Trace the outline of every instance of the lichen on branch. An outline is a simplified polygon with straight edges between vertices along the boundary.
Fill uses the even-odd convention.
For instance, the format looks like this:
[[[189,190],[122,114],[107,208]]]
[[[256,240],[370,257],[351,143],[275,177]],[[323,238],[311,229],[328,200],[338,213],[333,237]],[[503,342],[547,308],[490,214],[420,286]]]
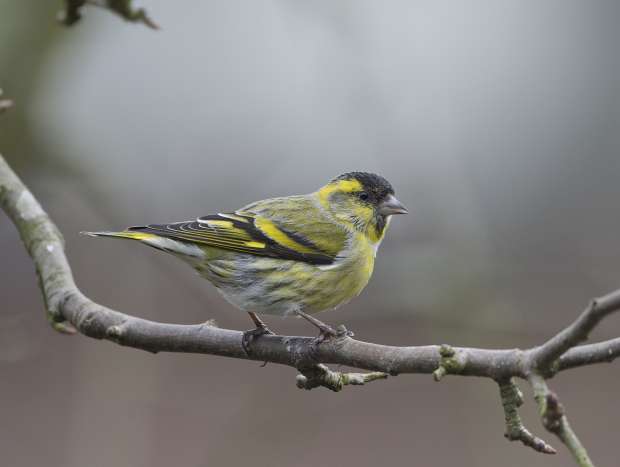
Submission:
[[[504,410],[506,429],[504,436],[511,441],[519,441],[539,452],[547,454],[556,454],[557,451],[543,440],[537,437],[525,428],[518,413],[518,408],[522,406],[524,402],[523,395],[518,387],[512,379],[504,380],[498,382],[502,406]]]
[[[335,392],[339,392],[347,385],[363,385],[369,382],[381,379],[386,379],[389,374],[382,372],[358,373],[348,373],[335,371],[331,371],[326,365],[318,364],[308,368],[300,369],[300,373],[296,378],[297,388],[309,390],[319,387],[325,387]]]

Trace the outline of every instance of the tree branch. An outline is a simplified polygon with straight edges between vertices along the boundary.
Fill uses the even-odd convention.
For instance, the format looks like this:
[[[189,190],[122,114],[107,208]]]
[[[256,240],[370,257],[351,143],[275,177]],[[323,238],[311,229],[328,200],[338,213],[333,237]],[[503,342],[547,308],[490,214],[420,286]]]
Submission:
[[[563,355],[559,359],[557,363],[557,370],[560,371],[573,368],[600,363],[610,363],[620,356],[620,338],[617,338],[597,343],[579,346],[569,350]]]
[[[564,408],[560,402],[556,394],[550,391],[546,382],[540,375],[531,375],[530,380],[539,409],[543,424],[547,430],[555,434],[567,447],[580,467],[595,467],[590,459],[586,450],[571,427],[564,412]]]
[[[525,428],[518,413],[518,409],[524,402],[522,393],[512,379],[499,381],[500,395],[504,411],[506,428],[505,437],[512,441],[521,441],[523,444],[532,448],[538,452],[549,454],[556,454],[556,450],[541,439],[535,436]]]
[[[83,295],[76,285],[64,251],[64,243],[59,231],[34,197],[0,155],[0,205],[16,226],[23,242],[35,265],[48,316],[55,329],[65,332],[79,332],[90,337],[109,340],[121,345],[153,352],[175,352],[200,353],[288,365],[298,369],[297,386],[306,389],[322,386],[338,392],[346,385],[355,385],[403,373],[430,373],[438,381],[447,375],[488,377],[498,382],[506,420],[506,438],[518,440],[540,452],[548,453],[555,452],[551,447],[525,429],[517,413],[522,401],[518,389],[511,378],[521,378],[529,382],[534,389],[545,426],[559,436],[583,467],[593,465],[571,429],[556,396],[549,392],[545,381],[559,371],[612,360],[620,356],[620,338],[594,344],[577,346],[604,317],[620,309],[620,290],[594,301],[572,324],[540,346],[528,350],[464,348],[442,345],[398,347],[359,341],[345,335],[318,343],[314,338],[291,336],[265,335],[253,341],[250,354],[246,353],[242,344],[243,332],[219,328],[210,322],[194,325],[165,324],[134,317],[97,304]],[[374,373],[344,373],[331,371],[323,364],[337,364],[370,371]]]
[[[588,338],[589,334],[600,321],[608,315],[620,309],[620,289],[603,297],[593,300],[582,314],[569,326],[561,331],[539,347],[533,350],[532,355],[532,365],[538,372],[545,373],[552,371],[554,362],[570,349]]]

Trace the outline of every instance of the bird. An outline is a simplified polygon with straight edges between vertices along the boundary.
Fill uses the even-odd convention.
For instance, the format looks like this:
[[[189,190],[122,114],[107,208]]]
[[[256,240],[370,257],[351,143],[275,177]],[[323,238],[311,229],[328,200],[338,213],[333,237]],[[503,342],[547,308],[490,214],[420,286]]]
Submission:
[[[319,328],[321,340],[339,334],[333,328],[311,315],[336,308],[360,294],[372,275],[376,255],[393,215],[407,214],[407,209],[396,197],[392,185],[382,176],[368,172],[347,172],[333,179],[317,190],[309,194],[278,197],[256,201],[236,211],[203,216],[189,221],[128,227],[121,231],[80,232],[86,235],[134,240],[182,259],[216,287],[228,302],[249,314],[255,327],[244,333],[243,345],[247,352],[253,340],[263,335],[273,333],[259,315],[301,316]]]

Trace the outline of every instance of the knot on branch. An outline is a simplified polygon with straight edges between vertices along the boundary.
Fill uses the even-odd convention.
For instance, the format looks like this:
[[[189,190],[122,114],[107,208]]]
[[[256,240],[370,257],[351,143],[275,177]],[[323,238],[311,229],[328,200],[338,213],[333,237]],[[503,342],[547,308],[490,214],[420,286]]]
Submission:
[[[50,293],[49,297],[45,294],[44,299],[46,307],[46,314],[48,321],[53,329],[58,332],[71,335],[75,334],[79,331],[73,324],[66,319],[62,312],[62,308],[66,301],[70,299],[71,293],[64,290]],[[43,289],[44,285],[40,274],[37,272],[40,287]]]
[[[534,391],[535,398],[539,407],[539,412],[543,424],[547,430],[555,434],[567,447],[577,462],[580,467],[593,467],[593,464],[585,448],[580,441],[570,425],[567,418],[563,407],[556,394],[551,391],[543,377],[538,374],[533,374],[529,377],[529,381]]]
[[[52,315],[48,314],[48,319],[52,328],[56,331],[62,334],[74,335],[78,332],[77,328],[68,321],[64,320],[59,321],[55,319]]]
[[[538,452],[549,454],[555,454],[556,450],[542,439],[537,437],[525,428],[518,413],[518,408],[524,403],[523,394],[513,380],[509,379],[504,381],[499,381],[500,395],[505,417],[506,430],[504,436],[511,441],[520,441],[525,445],[530,447]]]
[[[456,352],[450,345],[442,344],[439,349],[439,353],[441,358],[438,368],[433,373],[433,377],[435,381],[439,381],[447,374],[456,374],[461,372],[464,366],[456,357]]]
[[[206,321],[202,323],[201,322],[201,326],[211,328],[219,328],[219,326],[215,319],[211,318]]]
[[[309,368],[299,369],[300,373],[296,378],[297,388],[310,390],[320,386],[325,387],[335,392],[339,392],[347,385],[364,385],[365,383],[380,379],[386,379],[389,374],[381,372],[359,373],[347,373],[332,371],[326,366],[322,364],[318,364]]]
[[[122,327],[118,325],[114,325],[109,327],[106,329],[106,337],[110,340],[117,343],[121,343],[123,332]]]
[[[561,430],[562,420],[565,413],[563,405],[560,402],[558,397],[555,393],[550,391],[546,396],[546,402],[544,411],[542,415],[542,422],[546,429],[553,433],[557,433]]]
[[[530,382],[534,390],[535,398],[539,408],[539,413],[544,427],[549,431],[561,437],[563,431],[567,425],[567,421],[564,408],[556,394],[550,390],[544,378],[540,375],[535,374],[530,377]]]

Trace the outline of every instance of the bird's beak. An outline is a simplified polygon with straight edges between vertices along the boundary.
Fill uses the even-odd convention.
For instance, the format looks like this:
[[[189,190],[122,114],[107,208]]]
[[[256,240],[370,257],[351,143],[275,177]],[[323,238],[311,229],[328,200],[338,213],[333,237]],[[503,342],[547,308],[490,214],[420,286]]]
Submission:
[[[407,208],[394,196],[390,194],[384,201],[380,203],[379,208],[379,213],[385,216],[397,214],[407,214],[408,212]]]

